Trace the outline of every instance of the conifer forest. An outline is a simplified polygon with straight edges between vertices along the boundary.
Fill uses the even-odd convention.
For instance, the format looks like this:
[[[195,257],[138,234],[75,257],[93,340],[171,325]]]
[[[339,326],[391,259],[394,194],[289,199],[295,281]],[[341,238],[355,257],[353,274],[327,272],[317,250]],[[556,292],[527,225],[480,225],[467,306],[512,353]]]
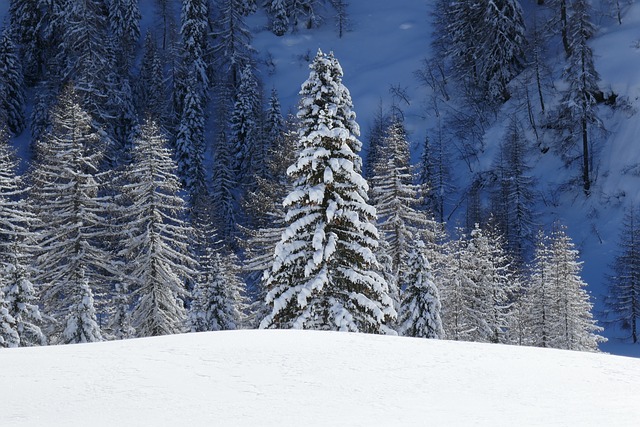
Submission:
[[[637,120],[631,96],[602,81],[592,41],[602,25],[620,25],[632,0],[426,0],[419,22],[430,29],[421,51],[410,52],[422,65],[406,72],[419,90],[409,91],[393,77],[373,84],[388,87],[387,98],[361,115],[346,82],[358,80],[358,70],[343,68],[339,54],[320,44],[301,58],[305,79],[275,83],[284,64],[253,42],[258,33],[270,35],[272,43],[329,32],[335,40],[348,40],[360,27],[352,6],[364,0],[8,0],[0,38],[0,348],[93,342],[184,333],[241,329],[313,329],[532,346],[595,352],[610,337],[636,343],[640,330],[640,216],[636,199],[605,190],[605,142],[615,131],[614,120]],[[604,286],[596,292],[584,277],[586,233],[589,241],[608,240],[616,249],[597,278]],[[592,212],[593,222],[579,229],[560,211],[565,207]],[[607,222],[607,206],[614,206],[623,214],[607,236],[597,224]],[[550,185],[540,170],[563,175]],[[296,97],[283,97],[276,88],[286,85]],[[638,176],[639,167],[631,165],[628,176]],[[422,117],[408,110],[420,105]]]

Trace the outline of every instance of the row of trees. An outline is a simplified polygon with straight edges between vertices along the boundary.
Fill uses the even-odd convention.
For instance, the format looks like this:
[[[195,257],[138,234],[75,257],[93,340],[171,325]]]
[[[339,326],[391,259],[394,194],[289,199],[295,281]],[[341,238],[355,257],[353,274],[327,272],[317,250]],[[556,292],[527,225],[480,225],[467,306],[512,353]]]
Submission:
[[[264,299],[252,308],[262,328],[299,328],[401,334],[413,336],[524,344],[594,351],[599,341],[577,259],[577,253],[561,228],[547,241],[542,238],[528,280],[518,280],[497,235],[487,234],[477,226],[470,234],[445,243],[441,229],[417,207],[419,199],[406,196],[417,190],[406,164],[408,145],[399,121],[390,125],[383,139],[389,162],[375,166],[395,185],[372,190],[381,215],[368,201],[368,184],[362,176],[359,131],[348,90],[341,84],[342,70],[334,56],[319,52],[312,64],[310,78],[304,83],[297,121],[297,160],[286,171],[293,180],[284,201],[287,212],[280,220],[283,227],[276,244],[264,244],[268,266],[264,275]],[[158,126],[147,119],[132,144],[129,165],[121,172],[101,168],[99,160],[105,149],[72,87],[67,87],[51,113],[53,125],[39,142],[26,199],[16,174],[7,173],[3,209],[3,263],[2,334],[4,346],[96,341],[104,339],[238,328],[247,324],[241,281],[234,274],[233,257],[202,243],[214,237],[211,229],[203,230],[201,238],[189,225],[172,156]],[[273,229],[258,229],[254,235],[269,243]],[[100,326],[97,313],[107,313],[106,325]],[[16,166],[7,150],[7,172]]]

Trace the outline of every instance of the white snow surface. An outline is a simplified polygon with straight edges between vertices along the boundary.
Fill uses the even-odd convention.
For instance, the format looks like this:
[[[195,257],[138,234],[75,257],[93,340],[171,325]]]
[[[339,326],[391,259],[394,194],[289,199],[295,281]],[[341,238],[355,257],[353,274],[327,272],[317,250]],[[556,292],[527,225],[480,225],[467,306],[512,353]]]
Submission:
[[[0,350],[1,426],[264,426],[533,426],[637,426],[640,420],[636,404],[640,391],[640,360],[610,355],[496,345],[393,337],[349,333],[284,330],[239,331],[200,333],[113,342]]]

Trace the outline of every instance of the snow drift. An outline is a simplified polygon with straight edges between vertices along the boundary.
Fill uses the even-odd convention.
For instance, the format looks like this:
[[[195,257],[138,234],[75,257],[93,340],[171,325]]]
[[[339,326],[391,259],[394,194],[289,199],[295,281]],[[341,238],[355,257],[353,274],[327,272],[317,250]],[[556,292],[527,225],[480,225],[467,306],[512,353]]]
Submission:
[[[640,360],[608,355],[533,348],[341,333],[282,330],[258,331],[254,330],[177,335],[166,337],[76,345],[0,350],[1,403],[0,422],[1,426],[175,426],[322,426],[512,425],[638,426],[637,399],[640,394]]]

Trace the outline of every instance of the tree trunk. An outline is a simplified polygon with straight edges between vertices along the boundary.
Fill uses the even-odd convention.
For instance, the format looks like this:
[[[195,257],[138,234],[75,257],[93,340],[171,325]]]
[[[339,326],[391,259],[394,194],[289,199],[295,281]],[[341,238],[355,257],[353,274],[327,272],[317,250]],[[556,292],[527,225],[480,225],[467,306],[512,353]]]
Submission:
[[[585,193],[588,196],[590,192],[590,177],[589,164],[588,145],[587,122],[587,118],[583,116],[581,120],[582,132],[583,154],[583,185]]]

